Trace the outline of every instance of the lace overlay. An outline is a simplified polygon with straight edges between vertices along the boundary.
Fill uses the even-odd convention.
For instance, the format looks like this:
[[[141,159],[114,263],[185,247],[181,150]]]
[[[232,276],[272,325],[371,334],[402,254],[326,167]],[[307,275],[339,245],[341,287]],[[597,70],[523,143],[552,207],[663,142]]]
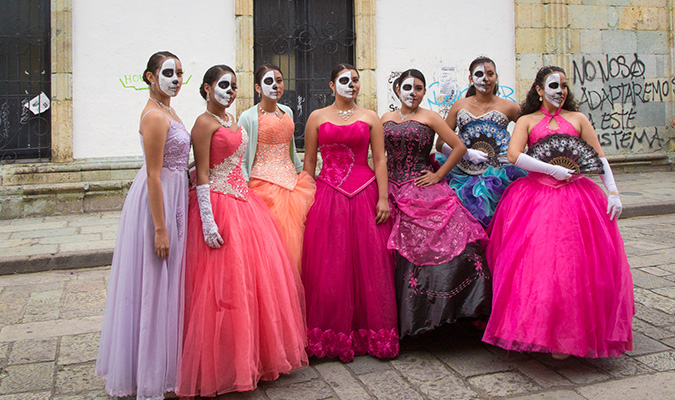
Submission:
[[[404,183],[412,180],[420,176],[422,171],[432,171],[429,157],[433,144],[434,132],[430,127],[415,120],[409,120],[401,123],[396,123],[392,121],[387,121],[384,126],[385,149],[387,153],[387,164],[388,176],[390,180],[398,184]]]
[[[283,119],[278,118],[272,114],[265,114],[259,117],[258,142],[256,152],[255,161],[251,173],[251,177],[260,179],[274,183],[291,190],[295,187],[298,177],[295,167],[290,157],[290,142],[293,138],[294,123],[288,114],[284,115]]]
[[[339,188],[349,176],[355,163],[355,156],[351,148],[344,144],[339,143],[323,145],[319,147],[324,163],[319,178],[323,180],[331,185]]]
[[[187,170],[187,167],[189,159],[189,151],[191,143],[190,136],[181,122],[171,121],[164,148],[163,167],[173,170]]]
[[[307,350],[308,356],[316,356],[322,358],[327,356],[333,358],[338,357],[344,362],[351,362],[355,356],[369,354],[378,358],[393,358],[397,356],[399,351],[399,337],[396,329],[381,329],[377,331],[366,329],[360,329],[349,333],[337,332],[331,329],[325,330],[317,328],[307,330],[308,345]]]
[[[221,163],[214,166],[209,170],[209,181],[211,190],[213,190],[239,198],[247,198],[248,190],[248,185],[243,175],[241,166],[242,158],[248,142],[248,134],[241,126],[238,131],[241,132],[241,140],[239,145],[233,154],[225,158]],[[220,129],[217,133],[222,131]]]

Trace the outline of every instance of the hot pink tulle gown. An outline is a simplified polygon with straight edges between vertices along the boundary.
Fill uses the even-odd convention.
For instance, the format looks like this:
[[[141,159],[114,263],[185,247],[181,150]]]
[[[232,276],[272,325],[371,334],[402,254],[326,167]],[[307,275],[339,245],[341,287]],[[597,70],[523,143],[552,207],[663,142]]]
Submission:
[[[375,221],[378,190],[373,170],[368,166],[369,125],[361,120],[347,125],[337,125],[327,122],[319,126],[318,143],[323,159],[323,168],[316,180],[317,190],[314,202],[307,217],[302,260],[302,277],[306,293],[308,336],[308,354],[320,357],[338,357],[347,363],[357,355],[369,354],[381,358],[395,357],[398,353],[399,345],[398,341],[393,256],[387,249],[387,242],[391,229],[389,221],[378,226]]]
[[[487,249],[487,259],[493,275],[493,310],[483,338],[485,342],[510,350],[569,354],[582,357],[616,357],[632,349],[632,320],[634,309],[632,277],[616,220],[611,221],[607,213],[607,197],[599,185],[580,174],[567,181],[559,181],[547,175],[531,172],[508,187],[497,209],[490,228],[490,242]],[[579,136],[574,126],[557,114],[547,115],[532,129],[528,141],[530,146],[540,138],[553,133],[564,133]],[[555,118],[560,128],[554,131],[548,128],[551,118]]]
[[[204,241],[199,207],[195,190],[190,191],[186,278],[184,346],[177,393],[183,396],[214,396],[225,392],[253,390],[260,380],[275,380],[279,375],[308,365],[304,316],[304,295],[298,271],[290,260],[281,230],[267,206],[254,192],[249,190],[241,168],[241,159],[248,142],[248,136],[242,127],[236,132],[220,127],[211,138],[209,177],[213,215],[224,243],[219,249],[209,248]]]

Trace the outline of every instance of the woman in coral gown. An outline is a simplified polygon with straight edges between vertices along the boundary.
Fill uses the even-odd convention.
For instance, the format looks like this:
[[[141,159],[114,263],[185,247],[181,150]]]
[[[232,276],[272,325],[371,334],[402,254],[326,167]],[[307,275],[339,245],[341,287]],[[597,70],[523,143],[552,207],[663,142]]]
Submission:
[[[307,123],[305,138],[306,148],[304,170],[314,177],[317,159],[317,150],[321,151],[323,166],[316,180],[317,192],[307,219],[302,260],[302,276],[306,291],[308,335],[308,354],[320,357],[338,357],[346,363],[358,355],[368,354],[381,358],[395,357],[399,350],[397,329],[393,258],[385,246],[392,227],[388,220],[390,211],[387,199],[387,180],[382,127],[380,120],[374,112],[355,105],[354,101],[360,89],[359,74],[350,64],[339,64],[331,73],[330,87],[336,93],[333,105],[312,112]],[[375,173],[368,165],[368,148],[371,144]]]
[[[461,159],[465,148],[460,140],[437,113],[420,107],[426,93],[426,80],[419,70],[411,69],[402,73],[394,83],[394,89],[401,101],[401,109],[382,115],[389,182],[389,196],[394,226],[387,246],[396,253],[396,288],[400,337],[404,337],[430,331],[444,324],[452,323],[461,318],[479,318],[486,320],[490,313],[491,301],[491,283],[483,249],[487,239],[484,229],[462,205],[460,200],[444,179],[449,170]],[[454,149],[448,161],[436,172],[432,172],[429,156],[436,131]]]
[[[304,318],[304,295],[298,272],[291,262],[277,222],[263,201],[249,189],[242,172],[241,162],[248,140],[247,131],[233,123],[234,117],[226,111],[236,97],[236,76],[230,67],[218,64],[206,72],[200,90],[207,103],[206,112],[198,117],[192,132],[196,166],[196,189],[190,191],[186,280],[184,346],[177,393],[183,396],[214,396],[225,392],[253,390],[260,380],[274,380],[281,374],[307,366],[306,341]]]
[[[634,309],[632,277],[617,222],[622,207],[612,173],[590,121],[577,110],[564,70],[549,65],[539,71],[522,107],[524,115],[517,121],[508,150],[509,161],[531,173],[510,185],[499,204],[491,225],[490,240],[486,253],[493,276],[493,310],[483,338],[485,342],[510,350],[552,353],[555,359],[563,359],[571,355],[582,357],[616,357],[632,349],[632,320]],[[523,153],[526,145],[531,146],[539,139],[552,134],[566,134],[582,138],[597,151],[605,170],[600,177],[608,192],[607,196],[596,183],[580,174],[572,175],[570,170],[538,160]]]
[[[146,162],[136,176],[126,197],[122,212],[112,264],[100,343],[95,373],[106,380],[105,387],[108,395],[122,397],[136,394],[137,399],[163,399],[165,393],[175,391],[181,352],[186,234],[186,215],[188,204],[188,183],[186,174],[190,147],[190,136],[170,104],[171,97],[176,96],[181,87],[183,72],[180,60],[171,52],[157,52],[149,60],[142,79],[150,86],[150,97],[143,111],[140,124],[141,142]]]
[[[312,177],[302,170],[302,165],[295,149],[293,132],[295,128],[292,111],[289,107],[277,103],[284,91],[283,76],[278,66],[270,64],[264,64],[255,71],[255,90],[261,97],[260,103],[243,112],[238,123],[249,133],[249,144],[243,158],[243,170],[250,176],[249,188],[254,191],[263,199],[279,222],[295,264],[300,270],[304,228],[308,211],[314,200],[316,186]]]

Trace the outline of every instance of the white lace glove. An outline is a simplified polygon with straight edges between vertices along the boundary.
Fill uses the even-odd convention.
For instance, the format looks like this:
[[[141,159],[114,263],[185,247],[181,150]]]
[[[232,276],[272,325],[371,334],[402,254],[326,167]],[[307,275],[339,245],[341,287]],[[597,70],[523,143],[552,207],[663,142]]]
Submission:
[[[207,245],[213,248],[219,248],[224,242],[218,231],[218,227],[214,220],[210,198],[210,184],[203,184],[196,187],[198,202],[202,224],[204,239]]]
[[[537,172],[546,174],[554,178],[559,181],[567,180],[571,178],[574,171],[568,169],[561,166],[550,164],[536,159],[522,152],[517,159],[515,165],[523,169],[533,172]]]
[[[610,214],[610,220],[613,220],[616,215],[617,220],[622,212],[622,204],[620,200],[619,193],[614,179],[613,174],[606,157],[601,157],[600,159],[603,164],[604,169],[604,173],[600,174],[600,178],[608,192],[608,203],[607,214]]]
[[[486,153],[479,150],[471,149],[467,148],[467,150],[463,158],[464,159],[474,164],[478,164],[484,162],[488,160],[488,156]],[[449,157],[453,149],[448,145],[445,142],[442,147],[442,153]]]

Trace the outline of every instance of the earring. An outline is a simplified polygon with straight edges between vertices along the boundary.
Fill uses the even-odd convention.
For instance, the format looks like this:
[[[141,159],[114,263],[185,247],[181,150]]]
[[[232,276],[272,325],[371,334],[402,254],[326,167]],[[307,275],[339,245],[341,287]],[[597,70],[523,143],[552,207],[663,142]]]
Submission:
[[[210,100],[210,96],[208,92],[206,95],[206,101],[209,102]]]
[[[539,101],[542,102],[542,98],[543,97],[539,96]]]
[[[153,83],[155,82],[151,83],[150,89],[153,93],[155,90],[155,83]]]

